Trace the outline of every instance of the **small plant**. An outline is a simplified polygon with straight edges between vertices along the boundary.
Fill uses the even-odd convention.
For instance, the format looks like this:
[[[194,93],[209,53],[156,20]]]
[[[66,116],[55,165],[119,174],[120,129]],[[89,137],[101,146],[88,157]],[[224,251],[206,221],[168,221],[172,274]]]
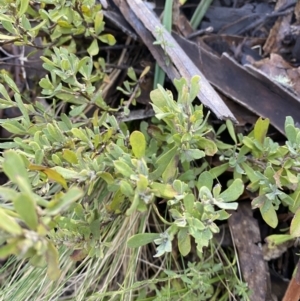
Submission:
[[[121,104],[124,109],[124,114],[129,116],[130,111],[129,109],[130,105],[136,105],[136,98],[140,97],[141,92],[140,85],[149,71],[150,70],[150,66],[146,66],[145,68],[139,77],[138,79],[137,76],[133,68],[132,67],[128,68],[128,70],[127,74],[131,81],[126,80],[123,83],[124,88],[120,87],[117,87],[117,90],[121,91],[124,95],[129,96],[129,99],[125,101],[122,99]],[[122,104],[124,105],[123,107]]]
[[[160,86],[150,94],[157,119],[150,125],[141,123],[141,131],[128,132],[125,125],[117,122],[114,116],[109,113],[96,111],[92,118],[83,123],[73,124],[70,119],[74,116],[63,115],[47,123],[40,117],[33,126],[31,119],[25,119],[24,130],[30,134],[25,139],[15,138],[8,144],[3,142],[2,147],[14,147],[14,150],[5,151],[2,160],[2,169],[12,181],[0,190],[3,199],[1,228],[6,233],[3,242],[7,243],[0,248],[1,258],[13,254],[20,258],[29,259],[31,264],[38,266],[47,265],[49,279],[55,279],[61,275],[58,258],[59,249],[67,247],[73,251],[70,257],[77,261],[86,258],[99,258],[104,260],[111,249],[131,247],[133,251],[148,243],[154,242],[157,246],[157,252],[152,256],[159,257],[174,250],[172,241],[176,238],[181,256],[189,255],[192,246],[191,237],[195,240],[199,254],[212,243],[213,234],[219,231],[216,221],[226,219],[230,215],[224,210],[238,208],[234,201],[243,193],[244,186],[241,179],[235,179],[228,188],[222,190],[219,184],[213,186],[214,176],[207,170],[207,165],[204,160],[199,168],[193,167],[195,161],[217,154],[217,144],[207,135],[213,132],[202,112],[202,106],[193,106],[192,102],[198,93],[199,85],[199,77],[194,77],[189,90],[187,82],[183,79],[174,82],[178,92],[178,102],[174,101],[172,94]],[[145,226],[136,233],[128,231],[118,243],[119,231],[117,224],[123,221],[124,225],[134,219],[137,227],[140,222],[145,225],[145,218],[154,214],[165,226],[163,232],[151,233],[145,232]],[[170,216],[165,218],[160,214],[158,200],[166,201]],[[38,117],[34,107],[28,107],[19,101],[19,105],[25,117],[29,115],[28,110]],[[17,171],[13,168],[16,161],[21,169]],[[11,121],[7,120],[2,123],[8,128]],[[20,198],[26,198],[26,203],[20,203]],[[203,291],[204,295],[211,296],[209,292]],[[194,188],[198,191],[197,196],[193,193]]]
[[[166,50],[168,46],[169,47],[173,47],[173,45],[167,41],[164,37],[164,30],[162,28],[158,27],[157,27],[155,31],[157,35],[157,41],[156,41],[152,44],[156,45],[160,45],[164,51],[165,57],[165,62],[167,66],[170,64],[170,59]],[[172,24],[171,22],[170,25]]]
[[[103,14],[100,4],[96,4],[96,0],[85,0],[81,1],[77,0],[43,0],[39,2],[39,11],[36,5],[28,0],[21,0],[14,2],[1,0],[0,19],[3,27],[7,32],[7,34],[1,34],[0,39],[6,41],[12,42],[18,45],[28,45],[38,47],[40,46],[36,43],[36,39],[43,31],[49,38],[49,44],[43,47],[58,45],[62,45],[63,43],[70,42],[69,49],[74,48],[75,44],[71,37],[82,35],[92,38],[92,42],[87,50],[90,56],[98,54],[99,50],[98,41],[113,45],[116,39],[110,34],[103,33],[105,23],[103,19]]]
[[[176,96],[159,85],[150,95],[155,116],[151,121],[133,125],[119,121],[114,112],[121,110],[129,114],[129,106],[139,94],[139,84],[148,69],[138,78],[130,67],[128,71],[129,80],[118,89],[130,98],[120,103],[118,108],[113,108],[106,102],[103,90],[106,77],[104,59],[100,57],[100,43],[115,44],[115,38],[104,30],[104,21],[101,6],[92,0],[43,0],[38,3],[31,1],[0,1],[0,18],[2,25],[0,40],[15,47],[34,47],[42,51],[43,68],[47,74],[39,80],[40,96],[46,102],[32,101],[28,92],[24,94],[8,70],[0,70],[0,109],[18,108],[22,115],[16,118],[0,119],[0,125],[11,134],[10,140],[1,143],[0,170],[8,176],[8,182],[0,187],[0,258],[5,260],[5,265],[1,268],[4,276],[0,281],[0,297],[5,300],[60,300],[68,298],[72,300],[215,300],[228,300],[233,296],[247,301],[249,293],[245,283],[237,277],[236,254],[227,254],[215,244],[213,237],[219,230],[219,223],[231,217],[227,211],[237,209],[240,196],[248,190],[254,194],[252,206],[259,209],[264,220],[272,227],[277,227],[278,220],[276,212],[280,206],[286,206],[294,215],[288,234],[268,237],[273,244],[300,237],[299,206],[300,131],[290,117],[286,118],[285,128],[287,139],[285,145],[280,145],[267,136],[269,120],[259,118],[249,136],[236,135],[232,122],[228,119],[217,131],[209,122],[209,114],[204,116],[203,107],[194,103],[199,90],[199,76],[194,76],[189,84],[184,78],[174,81]],[[164,41],[162,30],[158,28],[158,43],[164,50],[170,46]],[[226,129],[232,138],[233,144],[224,143],[219,137]],[[79,54],[80,44],[76,38],[84,39],[88,43],[86,52]],[[19,57],[21,64],[30,59],[29,55]],[[226,172],[226,181],[220,178]]]
[[[175,85],[178,90],[178,100],[174,101],[171,93],[167,92],[160,86],[150,94],[154,110],[158,119],[164,121],[165,125],[159,128],[164,140],[168,142],[162,155],[152,162],[157,167],[148,177],[155,181],[150,184],[152,195],[166,199],[173,222],[166,222],[170,227],[155,240],[158,252],[156,256],[160,256],[166,252],[171,252],[171,242],[176,234],[177,236],[179,250],[184,257],[191,251],[191,236],[195,239],[199,253],[209,242],[215,233],[220,231],[214,221],[225,219],[229,217],[224,209],[236,209],[238,204],[229,202],[235,201],[243,193],[244,187],[243,182],[237,178],[225,191],[221,192],[221,187],[218,183],[213,189],[213,176],[207,170],[199,175],[191,173],[193,162],[202,158],[215,155],[217,151],[217,145],[206,135],[213,131],[204,118],[201,105],[193,107],[192,103],[198,92],[199,87],[198,83],[199,77],[195,76],[191,82],[190,92],[185,79],[175,80]],[[135,239],[143,241],[148,234],[144,233],[132,238],[129,242],[135,244]],[[177,176],[182,172],[182,178],[190,176],[190,182],[186,183]],[[192,191],[193,187],[198,189],[198,197]],[[216,206],[222,210],[215,210]]]

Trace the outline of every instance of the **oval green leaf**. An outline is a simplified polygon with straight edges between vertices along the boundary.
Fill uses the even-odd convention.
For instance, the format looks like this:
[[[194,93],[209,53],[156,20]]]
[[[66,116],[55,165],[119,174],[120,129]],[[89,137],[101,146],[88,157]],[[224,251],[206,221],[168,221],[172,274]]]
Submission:
[[[272,204],[268,204],[270,203],[266,201],[263,205],[263,206],[260,207],[260,211],[264,220],[270,227],[275,228],[276,228],[278,224],[278,220],[276,212]]]
[[[254,128],[254,138],[260,142],[262,145],[264,142],[264,140],[266,136],[269,126],[269,120],[268,118],[264,119],[260,117],[257,121]]]
[[[225,203],[226,202],[231,202],[237,200],[242,194],[244,190],[244,185],[241,179],[236,179],[226,190],[219,195],[219,198],[223,199]]]
[[[47,273],[48,277],[52,280],[57,280],[59,277],[61,273],[60,269],[59,268],[59,255],[57,250],[53,244],[49,241],[48,243],[46,255],[47,265]]]
[[[69,208],[69,206],[83,196],[83,192],[80,188],[76,187],[71,187],[68,191],[59,198],[55,198],[49,202],[48,209],[47,207],[46,212],[50,215],[56,215]]]
[[[143,133],[142,133],[138,131],[134,131],[130,136],[130,142],[132,149],[133,152],[136,158],[140,159],[141,158],[145,155],[146,145],[146,141],[144,136]]]
[[[139,233],[129,238],[127,242],[127,246],[130,248],[137,248],[143,246],[152,242],[160,237],[160,234],[158,233]]]
[[[21,191],[26,192],[30,192],[31,190],[31,186],[29,180],[27,171],[25,167],[25,165],[21,157],[17,152],[12,150],[9,150],[4,153],[4,161],[2,166],[3,170],[12,182],[18,185]]]
[[[184,229],[186,228],[182,229],[178,232],[178,247],[180,252],[182,256],[185,256],[189,254],[191,250],[191,241],[190,236],[188,233],[188,229]]]
[[[27,194],[22,193],[24,194],[19,194],[13,201],[14,207],[16,211],[20,216],[29,228],[33,230],[36,230],[38,225],[38,218],[37,214],[34,200]]]
[[[22,233],[22,229],[18,223],[12,218],[8,215],[6,213],[1,207],[0,209],[0,228],[9,233],[13,235],[21,235]]]
[[[89,47],[88,47],[87,51],[90,56],[94,56],[98,54],[99,53],[99,49],[98,42],[95,38]]]

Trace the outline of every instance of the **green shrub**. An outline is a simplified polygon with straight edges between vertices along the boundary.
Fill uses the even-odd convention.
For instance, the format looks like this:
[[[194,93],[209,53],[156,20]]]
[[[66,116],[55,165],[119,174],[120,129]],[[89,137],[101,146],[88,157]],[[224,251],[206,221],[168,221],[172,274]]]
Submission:
[[[199,76],[194,76],[189,84],[184,78],[173,81],[177,91],[176,102],[172,93],[159,86],[150,95],[155,116],[151,121],[139,123],[140,130],[130,131],[130,124],[120,121],[115,111],[122,110],[129,115],[126,102],[117,109],[111,108],[105,101],[103,93],[104,60],[98,57],[100,43],[114,44],[114,37],[104,32],[103,14],[100,5],[90,0],[82,1],[40,0],[39,9],[31,1],[1,1],[0,18],[5,34],[0,33],[0,39],[16,46],[36,46],[36,37],[43,36],[43,68],[48,72],[39,82],[42,97],[52,102],[50,106],[30,101],[27,94],[22,93],[7,71],[1,70],[0,108],[18,108],[23,115],[19,117],[0,120],[1,126],[13,135],[9,141],[1,143],[0,168],[10,180],[0,188],[0,258],[7,260],[2,273],[19,273],[4,282],[0,296],[8,300],[23,300],[33,298],[41,300],[55,300],[63,296],[70,283],[78,282],[70,300],[137,300],[178,300],[183,297],[192,300],[227,300],[230,293],[247,301],[248,289],[237,276],[235,262],[231,263],[223,250],[216,247],[212,236],[219,231],[219,222],[229,218],[228,210],[237,210],[239,197],[244,193],[245,187],[256,195],[252,202],[253,208],[258,208],[267,224],[275,228],[278,223],[276,212],[280,205],[286,206],[295,214],[289,233],[283,237],[278,235],[271,238],[274,243],[299,237],[299,163],[300,135],[291,118],[287,117],[285,126],[287,141],[285,145],[279,145],[267,136],[269,120],[260,118],[249,136],[236,135],[232,122],[228,120],[217,131],[211,126],[200,105],[193,104],[199,89]],[[84,37],[90,43],[87,49],[88,56],[78,56],[76,36]],[[131,82],[124,83],[124,88],[118,88],[128,95],[132,94],[131,86],[138,84],[137,76],[129,69]],[[219,137],[226,129],[230,135],[234,144],[224,143]],[[209,158],[219,158],[221,163],[215,166],[209,166]],[[226,171],[227,181],[222,186],[218,179]],[[143,257],[149,251],[154,263],[149,262],[149,256]],[[77,268],[73,262],[81,262]],[[66,108],[66,113],[61,112],[62,107]],[[86,112],[93,112],[89,118]],[[220,258],[211,254],[221,254]],[[183,259],[177,260],[175,254]]]

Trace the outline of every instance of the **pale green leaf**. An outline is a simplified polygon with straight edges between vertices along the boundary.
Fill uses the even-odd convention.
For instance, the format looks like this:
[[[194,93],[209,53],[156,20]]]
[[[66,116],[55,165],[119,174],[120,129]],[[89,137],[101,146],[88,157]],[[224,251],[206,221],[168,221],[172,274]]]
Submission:
[[[15,96],[15,100],[22,114],[22,117],[26,120],[27,124],[30,124],[30,120],[28,112],[28,110],[25,106],[21,98],[20,94],[16,93]]]
[[[5,231],[13,235],[21,235],[22,233],[22,229],[21,227],[13,218],[6,214],[5,209],[4,211],[1,207],[0,210],[0,228]]]
[[[19,193],[13,189],[6,187],[0,186],[0,195],[2,198],[3,199],[7,201],[11,201],[18,196]]]
[[[215,155],[217,151],[218,150],[216,145],[213,141],[203,137],[198,137],[197,140],[197,145],[199,148],[204,150],[206,155],[211,156]]]
[[[91,57],[85,57],[81,59],[78,65],[78,69],[81,74],[83,75],[85,79],[89,79],[91,75],[93,68],[93,61]]]
[[[75,179],[84,180],[87,178],[83,176],[78,172],[70,169],[64,168],[60,166],[56,166],[51,169],[58,171],[57,172],[66,180],[73,180]]]
[[[186,228],[182,228],[184,229],[180,229],[177,236],[178,238],[178,247],[181,255],[184,256],[188,255],[190,253],[191,249],[191,241],[188,229]]]
[[[271,202],[265,201],[263,205],[260,207],[260,211],[262,216],[264,220],[270,227],[275,228],[276,228],[278,224],[278,220],[276,212]]]
[[[90,46],[87,49],[87,51],[90,56],[94,56],[98,54],[99,52],[99,48],[97,39],[94,39]]]
[[[56,215],[68,209],[70,206],[72,204],[82,197],[84,193],[83,192],[80,188],[74,186],[69,189],[66,193],[59,197],[52,200],[48,203],[48,207],[46,208],[45,212],[51,215]]]
[[[36,230],[38,225],[38,218],[36,209],[36,205],[34,201],[31,197],[30,195],[22,193],[22,194],[17,195],[19,196],[13,200],[14,207],[16,211],[20,216],[28,227],[33,230]]]
[[[165,170],[162,174],[162,178],[164,182],[164,183],[168,183],[172,182],[172,181],[176,175],[178,164],[179,159],[177,155],[175,155],[169,162]]]
[[[133,152],[136,158],[140,159],[141,158],[145,155],[146,145],[146,141],[144,136],[143,133],[142,133],[138,131],[134,131],[130,136],[130,142],[132,149]]]
[[[184,205],[185,209],[188,213],[192,213],[194,208],[195,197],[194,194],[190,193],[186,195],[183,200]]]
[[[4,143],[0,143],[0,148],[3,149],[12,149],[18,146],[18,144],[14,142],[2,142]]]
[[[260,117],[257,121],[254,127],[254,138],[260,142],[262,144],[263,144],[268,130],[269,124],[269,118],[263,119]]]
[[[103,34],[105,35],[100,35],[98,38],[101,42],[106,43],[111,46],[115,45],[116,41],[116,40],[113,35],[109,34]]]
[[[248,178],[249,178],[249,180],[253,183],[259,180],[260,179],[256,173],[255,175],[255,171],[245,162],[242,162],[241,165],[246,173]]]
[[[20,3],[20,7],[19,7],[17,15],[18,15],[18,17],[22,16],[27,11],[29,3],[29,0],[20,0],[19,3]]]
[[[103,179],[108,185],[109,183],[109,185],[114,183],[114,179],[112,175],[110,173],[106,172],[100,172],[102,173],[97,173],[97,175]]]
[[[189,101],[191,102],[195,99],[198,94],[200,89],[200,85],[199,83],[200,79],[201,79],[199,75],[194,75],[191,79],[190,92]]]
[[[121,180],[119,186],[121,190],[122,193],[126,196],[132,198],[134,194],[134,191],[132,187],[127,181],[123,180]]]
[[[130,177],[131,175],[135,174],[133,170],[129,165],[122,161],[118,160],[117,160],[113,162],[114,164],[115,169],[124,176],[126,177]]]
[[[95,16],[94,27],[96,36],[97,35],[98,35],[104,30],[103,13],[102,11],[98,11]]]
[[[9,41],[18,39],[18,37],[16,36],[10,36],[2,34],[0,34],[0,40],[8,41],[7,40]]]
[[[16,21],[14,20],[8,16],[2,13],[0,13],[0,21],[5,21],[10,23],[14,23]]]
[[[12,150],[9,150],[4,152],[4,161],[2,166],[3,170],[12,182],[18,185],[21,191],[27,193],[31,192],[31,185],[28,177],[28,173],[25,167],[25,165],[21,157],[17,152]]]
[[[294,122],[292,117],[288,116],[285,121],[285,132],[288,139],[291,143],[295,143],[296,141],[297,131],[295,127]]]
[[[68,129],[69,130],[71,130],[73,127],[73,125],[71,121],[68,116],[64,113],[60,115],[61,119],[64,123]]]
[[[58,279],[61,273],[60,269],[59,268],[59,256],[58,251],[53,244],[49,241],[48,244],[46,253],[47,269],[47,274],[49,278],[49,279],[53,280],[53,281]]]
[[[227,119],[226,122],[227,129],[230,135],[230,136],[235,143],[236,144],[237,144],[237,140],[234,127],[233,122],[229,119]]]
[[[139,198],[138,194],[135,194],[132,200],[131,206],[127,209],[126,214],[128,216],[129,216],[134,213],[137,209],[140,202],[140,198]]]
[[[221,175],[226,171],[227,171],[229,167],[229,163],[224,163],[224,164],[216,166],[209,170],[209,172],[213,178],[213,179],[217,178]]]
[[[205,157],[205,153],[202,151],[198,149],[188,149],[183,152],[182,160],[183,159],[189,162]]]
[[[152,192],[156,195],[154,196],[170,199],[174,198],[177,194],[177,193],[172,186],[173,185],[167,184],[163,184],[155,182],[153,182],[150,186],[152,190]]]
[[[7,102],[13,105],[14,105],[14,103],[11,99],[6,89],[3,84],[0,83],[0,92],[4,98],[5,98]]]
[[[275,235],[271,235],[265,238],[265,241],[269,244],[271,248],[277,245],[283,244],[284,243],[290,240],[294,239],[295,238],[291,235],[287,234],[273,234]]]
[[[217,200],[214,200],[213,204],[217,206],[221,209],[230,210],[236,210],[238,207],[238,203],[234,202],[230,202],[228,203]]]
[[[77,128],[73,128],[71,131],[74,136],[80,139],[85,142],[89,143],[89,139],[85,130],[80,128],[81,129]]]
[[[18,252],[18,241],[15,241],[8,243],[3,246],[0,247],[0,259],[3,260],[7,258],[7,257],[11,255],[19,253]]]
[[[137,248],[148,244],[152,242],[160,237],[160,234],[158,233],[139,233],[134,235],[127,240],[127,246],[130,248]]]
[[[168,151],[164,153],[157,159],[156,164],[157,169],[151,174],[151,176],[154,180],[155,179],[159,178],[166,169],[169,163],[173,158],[177,152],[178,148],[179,147],[175,146]]]
[[[137,188],[136,188],[139,193],[143,193],[147,190],[149,182],[147,177],[141,174],[139,174],[139,177],[137,183]]]
[[[20,93],[18,88],[15,82],[14,81],[8,74],[4,73],[0,75],[3,77],[3,78],[6,84],[8,84],[11,89],[16,93]],[[1,40],[1,36],[0,34],[0,38]]]
[[[76,164],[78,163],[78,159],[76,153],[69,149],[64,149],[62,155],[64,159],[68,162],[72,164]]]
[[[241,179],[237,179],[232,182],[232,183],[226,190],[219,195],[219,198],[223,199],[225,203],[226,202],[231,202],[237,200],[242,194],[244,190],[244,185]]]
[[[39,82],[40,87],[47,90],[54,90],[54,87],[49,79],[48,74],[46,77],[41,79]]]
[[[198,190],[200,190],[200,188],[204,186],[211,190],[213,185],[213,178],[210,172],[206,171],[202,173],[201,172],[200,177],[199,175],[196,187],[197,185]]]
[[[13,134],[19,135],[23,135],[27,134],[27,132],[25,128],[16,120],[11,120],[13,119],[9,120],[8,120],[4,123],[1,126],[7,130],[9,132]]]
[[[127,71],[127,74],[129,78],[136,82],[137,80],[136,74],[134,69],[133,67],[129,67]]]
[[[63,142],[65,140],[64,136],[61,131],[56,124],[53,124],[49,123],[48,122],[47,127],[48,132],[55,141],[59,142]]]

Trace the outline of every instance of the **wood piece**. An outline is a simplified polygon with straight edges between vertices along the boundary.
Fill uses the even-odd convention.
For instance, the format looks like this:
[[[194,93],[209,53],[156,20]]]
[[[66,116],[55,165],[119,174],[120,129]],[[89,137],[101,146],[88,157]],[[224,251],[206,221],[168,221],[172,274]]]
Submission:
[[[159,47],[154,47],[153,43],[154,41],[152,34],[148,31],[145,27],[132,11],[128,5],[126,1],[113,0],[120,10],[126,20],[135,30],[138,35],[144,42],[151,52],[153,56],[156,61],[160,66],[168,75],[172,80],[175,78],[179,78],[180,76],[177,70],[172,64],[166,65],[166,56],[163,49]],[[119,17],[122,18],[122,16]]]
[[[200,48],[201,58],[199,56],[199,44],[192,43],[184,38],[179,36],[174,33],[173,35],[177,41],[189,57],[192,57],[196,65],[201,67],[207,79],[224,94],[236,102],[245,107],[259,116],[266,117],[270,119],[272,125],[282,133],[284,134],[284,125],[286,116],[292,116],[296,124],[300,124],[300,110],[299,99],[268,77],[251,66],[244,67],[240,65],[233,59],[225,53],[220,57],[212,53],[212,50],[201,44]]]
[[[174,33],[173,35],[177,42],[186,53],[202,71],[209,82],[225,95],[238,104],[243,106],[256,115],[269,118],[273,126],[282,133],[284,134],[284,124],[286,116],[292,116],[296,123],[300,125],[300,112],[299,99],[268,77],[249,65],[244,67],[240,65],[226,54],[224,54],[220,57],[214,54],[212,50],[203,44],[201,40],[196,44]],[[126,1],[114,0],[119,7],[123,15],[119,15],[120,20],[124,15],[130,24],[135,24],[135,30],[140,37],[145,41],[146,46],[150,49],[155,59],[171,79],[178,78],[179,74],[172,64],[166,67],[164,51],[161,48],[152,46],[153,36],[145,27],[131,10]],[[188,28],[188,22],[184,23]],[[190,30],[185,32],[189,34]]]
[[[230,227],[234,242],[237,248],[239,256],[239,260],[243,277],[252,292],[250,299],[252,301],[264,301],[273,300],[270,290],[270,277],[267,268],[267,266],[263,258],[262,248],[258,245],[261,240],[260,233],[257,220],[253,218],[252,214],[251,204],[248,202],[240,202],[237,212],[232,212],[232,214],[228,221]]]
[[[297,21],[297,24],[300,24],[300,1],[298,1],[295,7],[294,13]]]
[[[231,35],[238,35],[257,20],[262,20],[266,14],[272,12],[272,8],[271,4],[261,3],[257,3],[260,1],[256,1],[253,3],[245,3],[245,0],[243,4],[237,8],[223,6],[211,5],[205,15],[205,19],[200,25],[201,30],[206,27],[211,26],[214,28],[214,32]]]
[[[300,299],[300,285],[298,277],[300,265],[299,262],[298,262],[296,274],[291,279],[284,297],[282,301],[299,301]]]
[[[110,20],[113,24],[119,28],[127,35],[136,40],[138,39],[137,35],[135,34],[133,30],[125,20],[126,19],[120,18],[120,14],[116,12],[107,10],[104,10],[103,13],[106,18]]]
[[[125,13],[125,1],[117,0],[113,0],[119,7],[125,18],[135,30],[140,30],[141,24],[148,29],[155,38],[155,40],[161,40],[162,36],[165,41],[167,41],[167,45],[165,45],[163,50],[167,56],[177,69],[180,76],[185,78],[189,81],[193,75],[201,75],[201,89],[198,95],[201,102],[210,109],[220,119],[224,119],[229,118],[235,122],[237,121],[235,117],[220,97],[212,87],[201,72],[178,44],[174,38],[165,30],[160,22],[148,8],[143,1],[139,0],[126,2],[132,10]],[[154,49],[161,48],[157,46],[153,47],[154,38],[146,39],[142,36],[140,36],[153,54]],[[170,74],[166,72],[171,81],[179,76],[174,77],[174,74]],[[166,69],[166,62],[158,62],[163,69]],[[161,32],[159,35],[156,28],[159,28]],[[141,20],[136,23],[132,20]]]

